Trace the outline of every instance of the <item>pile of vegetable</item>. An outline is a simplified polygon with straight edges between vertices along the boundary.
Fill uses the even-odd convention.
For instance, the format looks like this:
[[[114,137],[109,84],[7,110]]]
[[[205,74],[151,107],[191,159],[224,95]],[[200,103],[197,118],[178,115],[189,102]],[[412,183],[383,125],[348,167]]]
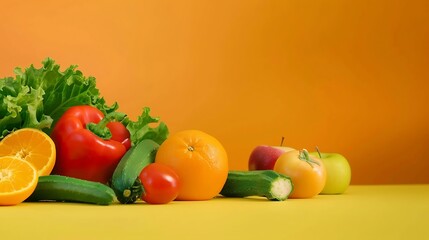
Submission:
[[[211,135],[197,130],[186,130],[170,135],[167,125],[158,118],[150,115],[150,108],[144,107],[141,114],[134,122],[124,113],[119,111],[118,102],[108,106],[96,86],[96,78],[86,77],[73,65],[63,71],[51,58],[43,60],[43,66],[38,69],[32,65],[24,70],[15,68],[15,77],[0,78],[0,190],[5,182],[13,186],[13,176],[24,169],[36,177],[26,179],[29,184],[17,187],[4,187],[0,192],[0,205],[13,205],[25,201],[65,201],[108,205],[116,202],[128,204],[141,200],[151,204],[163,204],[176,200],[207,200],[217,196],[242,198],[255,196],[277,201],[283,201],[290,197],[299,198],[308,198],[319,194],[325,186],[326,179],[324,163],[328,157],[319,153],[320,159],[304,150],[300,151],[284,147],[259,146],[252,153],[249,160],[249,171],[232,171],[228,169],[228,160],[226,152],[221,143]],[[325,193],[342,193],[348,185],[350,178],[349,168],[343,173],[344,184],[331,187],[336,180],[331,180],[329,188]],[[36,148],[36,144],[41,152],[39,159],[28,160],[27,158]],[[25,136],[31,136],[44,142],[44,146],[27,139],[25,144],[19,143]],[[46,153],[46,159],[42,158]]]
[[[169,135],[168,128],[164,122],[160,122],[158,117],[151,117],[150,108],[145,107],[135,122],[129,119],[126,114],[118,111],[119,106],[116,102],[109,106],[101,95],[94,77],[86,77],[73,65],[62,71],[53,59],[47,58],[41,68],[36,68],[32,65],[24,70],[20,68],[14,69],[15,76],[0,79],[0,141],[16,130],[29,128],[40,130],[51,136],[56,146],[57,158],[52,174],[57,176],[40,176],[38,185],[33,196],[28,199],[65,200],[86,202],[95,199],[87,194],[91,193],[97,195],[97,190],[105,191],[119,162],[129,150],[137,148],[141,142],[144,146],[149,140],[158,147]],[[61,199],[68,196],[80,196],[81,199]],[[94,201],[101,204],[106,201]],[[72,191],[68,194],[63,193]]]

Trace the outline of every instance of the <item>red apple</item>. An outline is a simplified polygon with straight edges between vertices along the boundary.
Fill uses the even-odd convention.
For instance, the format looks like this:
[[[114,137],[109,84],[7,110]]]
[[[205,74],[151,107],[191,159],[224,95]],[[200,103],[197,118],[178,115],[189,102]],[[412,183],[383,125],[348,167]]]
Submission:
[[[276,146],[260,145],[255,148],[251,153],[250,157],[249,158],[248,166],[249,170],[273,170],[275,164],[279,156],[286,152],[290,151],[295,149],[289,147],[281,146]]]

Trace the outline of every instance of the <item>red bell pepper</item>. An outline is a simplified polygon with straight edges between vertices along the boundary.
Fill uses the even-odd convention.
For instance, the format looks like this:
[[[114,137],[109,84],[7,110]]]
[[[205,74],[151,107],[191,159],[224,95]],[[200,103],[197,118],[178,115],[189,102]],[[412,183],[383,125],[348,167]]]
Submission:
[[[126,116],[116,112],[110,116],[108,114],[105,118],[103,113],[95,107],[89,106],[75,106],[67,110],[61,117],[56,124],[51,134],[52,139],[55,143],[57,152],[55,165],[53,173],[107,184],[121,158],[130,147],[130,134],[123,124],[112,119],[124,118]]]

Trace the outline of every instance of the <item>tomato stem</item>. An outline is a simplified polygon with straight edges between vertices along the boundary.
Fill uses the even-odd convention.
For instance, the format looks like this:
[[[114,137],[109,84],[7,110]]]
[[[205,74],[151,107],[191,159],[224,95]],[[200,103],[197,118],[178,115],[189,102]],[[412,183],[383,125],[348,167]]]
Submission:
[[[308,163],[312,168],[314,167],[313,164],[319,165],[320,166],[318,162],[314,161],[311,157],[309,153],[306,149],[304,149],[299,152],[299,159],[304,161]]]

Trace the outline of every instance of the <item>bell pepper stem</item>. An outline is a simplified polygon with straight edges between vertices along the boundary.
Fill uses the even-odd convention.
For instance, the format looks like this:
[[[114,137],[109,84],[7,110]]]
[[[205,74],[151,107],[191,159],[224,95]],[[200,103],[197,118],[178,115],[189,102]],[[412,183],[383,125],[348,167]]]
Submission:
[[[114,121],[122,122],[126,117],[126,114],[118,112],[114,112],[107,114],[100,122],[96,123],[90,123],[86,125],[87,129],[92,132],[99,137],[105,140],[109,140],[112,136],[110,130],[107,126],[108,123]]]

